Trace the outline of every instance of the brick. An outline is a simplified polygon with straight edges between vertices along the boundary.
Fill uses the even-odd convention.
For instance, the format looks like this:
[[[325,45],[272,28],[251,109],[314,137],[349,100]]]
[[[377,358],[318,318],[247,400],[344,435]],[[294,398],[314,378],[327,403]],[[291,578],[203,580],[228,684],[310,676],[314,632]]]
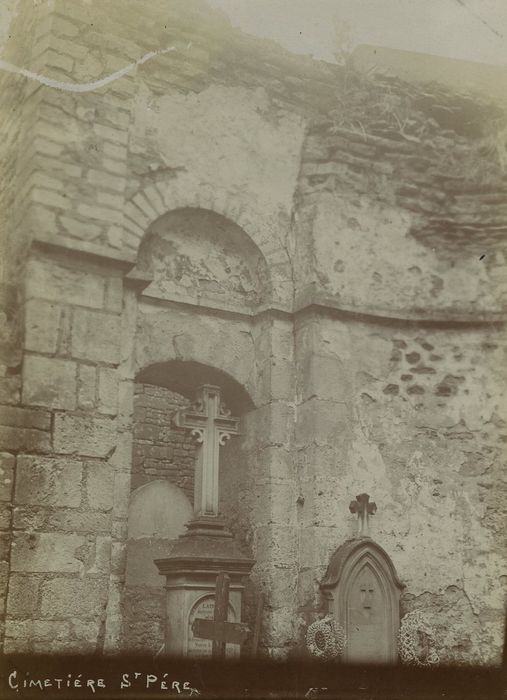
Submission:
[[[33,148],[36,153],[42,153],[49,156],[60,156],[64,149],[63,145],[59,143],[55,143],[41,136],[39,136],[33,140]]]
[[[99,368],[98,399],[98,410],[102,413],[110,415],[116,415],[118,412],[118,371],[107,368]]]
[[[78,205],[77,210],[78,214],[89,218],[103,222],[117,223],[121,225],[123,217],[122,212],[117,210],[113,210],[106,208],[83,203]]]
[[[47,411],[42,410],[40,411],[27,408],[0,406],[0,425],[27,428],[35,428],[41,430],[49,430],[51,423],[51,414]]]
[[[104,142],[103,149],[104,155],[110,158],[121,160],[125,160],[127,156],[127,150],[126,146]]]
[[[13,477],[15,461],[14,455],[4,452],[0,452],[0,501],[5,501],[10,502],[12,497],[12,491],[14,482]]]
[[[73,59],[63,54],[50,50],[48,50],[45,55],[47,65],[51,67],[53,66],[59,68],[67,72],[71,73],[73,68],[74,64]]]
[[[114,174],[121,175],[125,176],[127,172],[127,168],[125,162],[121,162],[105,158],[102,163],[104,170]]]
[[[106,418],[102,419],[85,416],[76,416],[65,414],[57,414],[55,418],[54,433],[54,448],[56,453],[65,454],[77,454],[92,457],[106,457],[115,447],[117,438],[115,421]]]
[[[54,36],[51,39],[51,45],[55,50],[60,51],[76,59],[84,59],[89,52],[89,47],[83,46],[76,42]]]
[[[32,405],[46,406],[50,408],[71,409],[76,408],[76,393],[77,389],[76,370],[76,363],[68,360],[38,356],[26,356],[23,365],[23,387],[22,394],[24,403]]]
[[[87,241],[93,241],[99,238],[102,233],[102,228],[98,224],[73,218],[70,216],[62,216],[58,218],[61,226],[68,234],[74,238]]]
[[[94,130],[97,135],[98,136],[111,142],[117,144],[128,144],[128,131],[124,131],[120,130],[104,125],[96,123],[94,126]]]
[[[70,198],[56,192],[38,187],[34,187],[31,191],[30,197],[31,201],[42,204],[45,206],[53,207],[61,209],[70,209],[72,205]]]
[[[28,263],[26,281],[26,298],[38,298],[60,302],[65,301],[66,304],[74,304],[94,308],[103,308],[105,283],[104,278],[90,272],[57,264],[52,261],[33,258]]]
[[[98,192],[97,196],[97,200],[99,204],[103,204],[119,210],[123,207],[124,201],[123,196],[119,195],[115,195],[105,192]]]
[[[54,533],[14,533],[11,557],[11,570],[15,572],[82,572],[83,566],[80,551],[86,544],[86,539],[82,535]]]
[[[112,509],[113,501],[113,480],[114,474],[110,464],[99,463],[97,464],[90,463],[85,466],[86,496],[89,507],[96,510],[109,511]]]
[[[107,362],[113,364],[118,364],[120,360],[120,320],[118,316],[109,314],[103,314],[82,309],[76,309],[74,315],[71,346],[73,357],[86,360]]]
[[[30,452],[45,453],[51,451],[50,434],[40,430],[9,427],[0,427],[0,450],[11,450],[15,451],[22,450],[26,450]]]
[[[125,186],[125,182],[124,178],[118,177],[106,172],[93,169],[88,171],[87,177],[87,181],[98,187],[113,190],[119,192],[123,192]]]
[[[55,578],[45,582],[41,585],[40,604],[40,617],[57,619],[80,618],[94,618],[100,615],[107,598],[108,586],[108,579],[104,577],[86,577],[82,579]]]
[[[96,397],[96,368],[92,366],[80,364],[78,367],[78,407],[84,409],[91,409],[95,407]]]
[[[30,299],[26,302],[25,309],[25,349],[43,353],[51,354],[56,352],[58,339],[60,316],[61,312],[60,308],[57,304],[37,299]]]
[[[132,200],[141,210],[149,219],[154,220],[160,215],[149,202],[143,194],[136,194]]]
[[[54,16],[52,26],[53,32],[57,35],[61,35],[71,37],[75,37],[81,33],[81,29],[78,25],[71,22],[59,16]]]
[[[145,230],[147,226],[151,223],[152,219],[131,202],[128,202],[125,207],[125,212],[126,216],[130,218],[133,222]]]
[[[64,459],[18,455],[15,497],[15,503],[63,507],[79,507],[81,500],[81,490],[82,468],[80,462]]]

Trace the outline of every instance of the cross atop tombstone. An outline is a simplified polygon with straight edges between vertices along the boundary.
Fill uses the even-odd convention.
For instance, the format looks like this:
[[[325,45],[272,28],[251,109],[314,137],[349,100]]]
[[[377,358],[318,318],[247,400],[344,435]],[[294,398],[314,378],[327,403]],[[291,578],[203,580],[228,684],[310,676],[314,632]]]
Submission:
[[[350,513],[357,513],[358,517],[358,534],[362,537],[369,536],[369,525],[368,521],[369,515],[374,515],[377,509],[376,502],[369,502],[370,496],[365,493],[356,496],[356,501],[352,501],[349,506]]]
[[[203,385],[198,389],[196,402],[188,408],[179,410],[172,419],[177,427],[190,429],[195,437],[199,445],[198,460],[195,477],[194,500],[194,511],[196,516],[204,516],[209,517],[218,516],[219,448],[232,436],[239,434],[238,425],[240,419],[232,417],[221,401],[220,388],[212,385]]]

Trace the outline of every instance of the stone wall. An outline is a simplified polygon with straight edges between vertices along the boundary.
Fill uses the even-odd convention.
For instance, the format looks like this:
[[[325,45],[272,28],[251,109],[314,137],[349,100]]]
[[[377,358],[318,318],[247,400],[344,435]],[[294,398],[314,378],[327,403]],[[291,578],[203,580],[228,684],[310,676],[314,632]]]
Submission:
[[[188,400],[163,387],[145,384],[136,384],[134,397],[132,478],[131,489],[133,490],[155,479],[166,479],[182,489],[191,501],[193,501],[194,466],[195,460],[195,443],[189,432],[172,426],[172,419],[176,410],[188,404]]]
[[[175,47],[109,84],[86,93],[58,90],[21,78],[8,80],[19,118],[3,144],[3,161],[17,164],[4,195],[10,223],[3,233],[9,262],[3,307],[7,322],[0,365],[2,497],[13,506],[3,521],[2,573],[8,585],[5,651],[114,651],[130,646],[135,635],[153,652],[163,632],[142,630],[143,616],[156,616],[161,601],[143,604],[145,585],[158,590],[160,579],[140,580],[135,570],[179,533],[180,522],[129,534],[129,506],[139,494],[155,503],[156,479],[169,479],[191,496],[191,448],[187,436],[163,428],[179,398],[148,386],[157,384],[190,400],[198,383],[219,383],[228,407],[241,418],[241,435],[222,451],[222,507],[243,545],[257,560],[248,591],[247,617],[261,588],[266,594],[262,650],[277,659],[301,652],[304,627],[323,608],[318,588],[331,552],[355,531],[347,503],[364,490],[379,504],[371,535],[386,548],[406,586],[402,606],[425,610],[435,627],[442,660],[496,664],[501,654],[504,576],[501,456],[507,420],[500,399],[505,377],[503,294],[506,175],[497,138],[505,117],[479,97],[458,97],[436,86],[416,86],[292,56],[269,43],[242,36],[200,2],[122,3],[121,14],[110,0],[87,4],[56,0],[36,6],[25,0],[16,21],[28,29],[15,54],[24,65],[61,81],[95,81],[153,50]],[[483,133],[484,114],[492,115],[499,132]],[[3,106],[3,121],[14,124]],[[128,602],[123,595],[139,586]]]

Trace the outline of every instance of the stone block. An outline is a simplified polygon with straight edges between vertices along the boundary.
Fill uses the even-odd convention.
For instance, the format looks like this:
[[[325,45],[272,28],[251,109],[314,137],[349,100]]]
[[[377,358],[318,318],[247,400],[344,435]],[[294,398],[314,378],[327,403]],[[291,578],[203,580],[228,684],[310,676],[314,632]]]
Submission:
[[[78,378],[77,382],[78,390],[78,407],[84,409],[92,409],[95,407],[96,399],[96,369],[94,366],[79,364],[78,367]]]
[[[113,364],[118,364],[120,360],[120,318],[116,315],[100,313],[83,309],[76,309],[74,314],[71,345],[73,357],[100,362],[107,362]]]
[[[312,398],[297,407],[297,421],[296,440],[298,446],[306,446],[313,443],[321,445],[325,444],[338,447],[343,444],[346,439],[350,438],[350,412],[345,404]]]
[[[300,397],[304,401],[314,396],[320,399],[341,402],[346,401],[350,394],[350,374],[341,360],[334,356],[324,356],[312,354],[305,361],[298,376]]]
[[[111,529],[112,517],[111,511],[107,513],[94,510],[79,510],[57,509],[51,511],[46,518],[46,527],[64,532],[93,534],[98,533],[109,533]]]
[[[23,370],[23,382],[22,397],[25,404],[72,410],[76,407],[76,393],[77,389],[76,374],[76,364],[71,361],[58,358],[51,358],[29,355],[24,357]]]
[[[28,620],[6,620],[6,638],[8,638],[20,641],[20,646],[12,645],[17,651],[29,651],[34,642],[42,642],[46,643],[59,641],[64,642],[68,639],[70,628],[69,622],[65,621],[55,621],[35,619]],[[40,652],[49,651],[47,645],[40,648]]]
[[[0,510],[0,530],[10,530],[11,526],[11,513],[10,509],[5,508]]]
[[[102,235],[102,229],[100,225],[91,222],[82,218],[75,218],[70,215],[66,216],[60,216],[59,221],[64,231],[74,238],[77,238],[84,241],[95,241]]]
[[[112,190],[118,192],[123,192],[125,182],[124,178],[116,176],[106,172],[93,169],[89,169],[87,176],[87,180],[92,184],[95,185],[102,190],[104,188],[107,190]]]
[[[10,578],[9,593],[7,604],[7,614],[9,617],[30,618],[36,617],[38,609],[38,595],[41,577],[37,575],[17,574],[12,574]]]
[[[110,415],[116,415],[118,412],[118,372],[115,370],[107,368],[99,368],[98,399],[98,408],[99,412]]]
[[[86,570],[88,574],[101,574],[108,575],[112,572],[113,566],[112,557],[112,543],[110,535],[98,535],[95,540],[95,545],[93,555],[93,557],[88,565]],[[124,545],[120,543],[114,543],[120,547],[124,547]],[[119,573],[120,578],[124,575],[124,570]]]
[[[35,429],[28,429],[13,427],[0,427],[0,450],[14,450],[12,451],[24,450],[36,453],[47,453],[51,451],[50,433],[44,431]]]
[[[49,430],[51,423],[51,415],[49,411],[9,406],[0,406],[0,425],[24,428],[35,428],[41,430]]]
[[[15,503],[63,507],[79,507],[81,500],[81,490],[82,468],[80,462],[64,459],[22,455],[18,455],[15,497]]]
[[[51,190],[38,187],[31,189],[31,201],[47,206],[66,210],[71,208],[71,199]]]
[[[85,618],[95,618],[100,615],[107,598],[108,586],[108,579],[104,577],[96,577],[86,576],[82,579],[62,578],[55,578],[45,582],[41,585],[40,600],[40,617],[54,619]]]
[[[98,463],[88,463],[85,465],[86,485],[86,496],[90,508],[95,510],[110,511],[113,506],[113,491],[114,473],[111,464],[100,462]]]
[[[281,447],[268,447],[258,450],[256,461],[256,473],[259,478],[266,478],[283,479],[290,480],[295,479],[296,470],[291,452],[287,448]]]
[[[95,133],[100,137],[115,144],[122,144],[124,145],[128,143],[128,131],[124,131],[120,130],[104,125],[95,122],[94,129]]]
[[[112,277],[107,280],[105,308],[109,311],[116,313],[120,313],[122,311],[123,297],[123,280],[119,277]],[[121,230],[120,235],[121,237]]]
[[[37,299],[29,299],[25,306],[25,338],[24,345],[26,350],[51,354],[55,353],[57,349],[60,317],[60,308],[57,304]]]
[[[83,564],[79,550],[85,546],[86,538],[82,535],[55,533],[14,533],[11,556],[11,572],[59,572],[76,573],[83,571]]]
[[[35,298],[44,299],[94,308],[103,308],[105,283],[102,277],[92,272],[59,264],[52,260],[33,258],[27,264],[26,287],[26,299]]]
[[[268,446],[288,446],[293,433],[295,417],[294,407],[284,402],[274,402],[263,406],[251,412],[244,417],[244,450],[259,449]]]
[[[117,437],[115,421],[108,419],[102,419],[89,416],[75,416],[67,414],[56,414],[55,418],[54,433],[54,449],[57,454],[77,454],[85,456],[103,458],[109,455],[115,447]]]
[[[17,375],[13,376],[0,378],[0,403],[12,405],[20,402],[21,388],[21,375]]]
[[[255,510],[255,522],[265,524],[269,523],[284,524],[295,524],[296,518],[296,503],[298,495],[292,481],[264,481],[256,480],[255,493],[253,496],[253,502]]]

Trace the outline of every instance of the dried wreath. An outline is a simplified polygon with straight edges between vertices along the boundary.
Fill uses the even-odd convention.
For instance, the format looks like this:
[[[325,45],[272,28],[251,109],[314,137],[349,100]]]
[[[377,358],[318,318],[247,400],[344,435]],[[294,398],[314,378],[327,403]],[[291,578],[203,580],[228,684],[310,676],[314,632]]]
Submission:
[[[344,630],[334,619],[332,615],[328,615],[322,619],[316,621],[309,626],[306,633],[306,646],[311,655],[325,661],[333,659],[342,654],[345,648],[346,642],[346,635]]]

